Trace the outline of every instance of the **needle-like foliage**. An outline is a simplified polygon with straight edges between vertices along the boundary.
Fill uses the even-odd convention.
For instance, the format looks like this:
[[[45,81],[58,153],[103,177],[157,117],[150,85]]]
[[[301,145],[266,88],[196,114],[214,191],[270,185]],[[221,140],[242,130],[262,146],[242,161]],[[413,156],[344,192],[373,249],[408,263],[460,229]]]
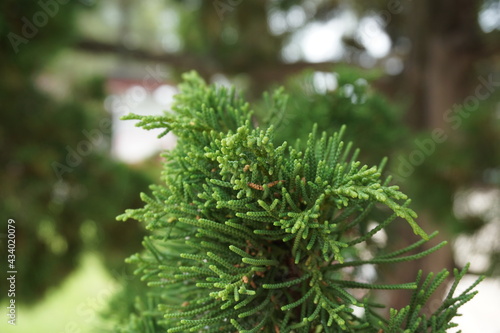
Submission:
[[[445,332],[459,307],[475,295],[468,290],[457,297],[453,295],[454,287],[440,308],[429,316],[421,311],[429,297],[446,276],[446,271],[416,282],[393,285],[373,284],[357,280],[356,267],[364,265],[380,265],[418,259],[442,247],[445,242],[419,254],[407,254],[436,234],[429,236],[415,223],[416,213],[409,208],[410,199],[381,175],[385,160],[378,166],[369,167],[357,161],[358,152],[342,141],[345,128],[331,136],[312,130],[304,150],[286,143],[276,146],[273,142],[274,127],[260,128],[253,123],[249,105],[231,89],[206,85],[195,73],[186,74],[171,113],[160,116],[144,116],[130,115],[125,119],[139,119],[138,125],[146,129],[161,128],[164,134],[172,132],[179,138],[176,148],[164,154],[165,161],[161,184],[152,187],[152,195],[141,194],[146,204],[143,209],[129,210],[118,218],[122,220],[132,218],[146,222],[151,234],[143,242],[145,251],[128,259],[155,293],[146,297],[138,316],[134,316],[125,332],[239,332],[243,333],[386,332]],[[356,246],[368,240],[391,222],[403,219],[422,240],[413,246],[366,260],[361,259]],[[381,318],[374,309],[377,305],[365,298],[356,297],[355,289],[415,289],[411,305],[398,311],[392,310],[389,319]],[[389,213],[372,231],[361,227],[375,205]],[[286,109],[286,96],[280,91],[272,96],[275,105]],[[466,273],[456,271],[457,281]]]

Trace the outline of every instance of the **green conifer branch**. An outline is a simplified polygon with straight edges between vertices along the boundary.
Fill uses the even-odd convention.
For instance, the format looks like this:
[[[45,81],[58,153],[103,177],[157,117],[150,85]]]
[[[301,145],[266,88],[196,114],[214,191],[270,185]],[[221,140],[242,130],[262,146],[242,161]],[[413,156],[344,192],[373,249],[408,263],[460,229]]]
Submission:
[[[274,145],[276,115],[286,109],[287,98],[282,89],[266,97],[271,111],[267,127],[255,127],[249,105],[232,89],[208,86],[194,73],[187,73],[171,112],[160,116],[131,115],[124,118],[139,120],[138,125],[146,129],[163,129],[162,135],[172,131],[179,139],[176,148],[167,153],[160,184],[152,187],[150,196],[143,194],[144,208],[127,211],[117,219],[133,218],[145,222],[152,235],[144,240],[144,252],[127,260],[139,267],[136,271],[160,295],[155,300],[155,307],[142,311],[143,318],[133,317],[128,332],[139,332],[144,327],[155,332],[267,332],[271,333],[368,332],[438,332],[449,327],[460,306],[475,295],[470,289],[458,296],[448,295],[441,307],[429,317],[421,314],[422,308],[445,279],[446,272],[428,276],[422,283],[419,275],[416,282],[390,285],[358,282],[356,274],[350,268],[368,264],[380,265],[418,259],[444,246],[444,242],[418,254],[405,255],[431,238],[415,223],[416,213],[409,207],[410,201],[397,187],[389,185],[390,178],[381,179],[386,158],[377,166],[370,167],[357,162],[358,148],[351,154],[352,144],[342,142],[346,127],[330,136],[313,128],[303,149],[300,143]],[[406,248],[387,254],[379,254],[369,260],[362,260],[355,245],[370,240],[378,231],[403,218],[422,240]],[[415,289],[411,304],[401,310],[392,310],[387,320],[372,311],[377,305],[353,295],[352,288],[375,289]],[[391,211],[375,229],[366,231],[364,226],[376,205]],[[365,316],[355,316],[353,306],[365,309]],[[455,273],[457,284],[465,271]]]

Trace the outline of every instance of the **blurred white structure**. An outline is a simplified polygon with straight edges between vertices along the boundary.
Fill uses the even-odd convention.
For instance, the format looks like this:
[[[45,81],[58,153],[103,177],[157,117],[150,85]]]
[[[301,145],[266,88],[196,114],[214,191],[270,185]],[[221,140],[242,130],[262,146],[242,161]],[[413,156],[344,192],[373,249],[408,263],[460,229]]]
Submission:
[[[452,329],[448,332],[455,333],[460,331],[463,333],[500,333],[500,322],[499,318],[500,312],[500,279],[485,279],[474,289],[479,292],[474,298],[458,310],[462,316],[454,318],[453,322],[458,323],[458,328]],[[457,288],[457,294],[469,287],[478,277],[471,275],[466,275]]]
[[[107,97],[105,103],[106,109],[112,113],[113,124],[112,155],[116,158],[128,163],[137,163],[151,156],[156,154],[160,151],[173,148],[176,142],[175,136],[170,133],[159,140],[157,136],[163,131],[159,129],[147,131],[134,125],[138,122],[131,120],[121,120],[120,118],[127,114],[132,113],[143,115],[159,115],[169,110],[177,90],[174,85],[153,80],[121,78],[109,78],[107,84],[108,91],[112,94]]]

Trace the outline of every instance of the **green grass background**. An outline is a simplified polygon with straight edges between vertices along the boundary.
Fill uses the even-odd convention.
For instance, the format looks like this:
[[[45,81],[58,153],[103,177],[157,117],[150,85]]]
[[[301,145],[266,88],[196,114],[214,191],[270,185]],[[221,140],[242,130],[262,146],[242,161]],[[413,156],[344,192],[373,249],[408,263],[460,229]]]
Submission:
[[[96,255],[89,253],[83,257],[80,267],[59,287],[49,291],[43,301],[30,308],[21,304],[17,305],[17,319],[16,326],[8,324],[7,309],[8,302],[1,303],[2,313],[0,327],[0,332],[5,333],[89,333],[98,331],[98,328],[105,328],[105,323],[99,318],[99,312],[105,308],[110,296],[118,290],[119,286],[104,268]]]

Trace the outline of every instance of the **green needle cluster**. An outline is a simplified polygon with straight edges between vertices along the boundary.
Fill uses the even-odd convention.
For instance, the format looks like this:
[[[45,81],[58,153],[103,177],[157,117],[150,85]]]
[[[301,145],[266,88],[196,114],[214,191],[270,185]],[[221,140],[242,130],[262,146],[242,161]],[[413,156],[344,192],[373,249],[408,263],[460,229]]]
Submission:
[[[179,137],[176,148],[164,154],[165,162],[160,184],[151,187],[152,195],[141,194],[145,208],[126,211],[119,219],[133,218],[146,223],[150,233],[143,243],[145,250],[128,259],[138,267],[136,271],[149,286],[151,291],[138,316],[134,315],[124,332],[239,332],[244,333],[381,332],[444,332],[449,327],[458,307],[474,296],[470,289],[458,296],[453,296],[453,289],[440,308],[431,316],[420,313],[432,293],[444,280],[445,272],[411,283],[384,285],[357,281],[356,267],[363,265],[382,265],[417,259],[439,249],[444,243],[419,254],[406,254],[435,235],[428,236],[415,222],[416,214],[409,207],[410,199],[381,175],[385,160],[378,166],[369,167],[357,161],[358,151],[342,140],[345,128],[330,136],[313,128],[304,150],[299,143],[275,145],[273,139],[275,128],[255,126],[249,106],[233,89],[209,86],[195,73],[188,73],[184,77],[172,111],[161,116],[130,115],[124,118],[139,120],[138,126],[148,129],[160,128]],[[404,219],[422,240],[407,248],[362,261],[355,246],[371,239],[374,234],[398,219]],[[355,298],[355,289],[414,289],[412,304],[402,310],[391,310],[390,319],[383,318],[373,309],[379,306],[368,300]],[[375,229],[365,231],[366,219],[376,206],[388,214]],[[286,106],[286,96],[280,91],[273,95],[276,105]],[[456,271],[456,282],[466,273]]]

